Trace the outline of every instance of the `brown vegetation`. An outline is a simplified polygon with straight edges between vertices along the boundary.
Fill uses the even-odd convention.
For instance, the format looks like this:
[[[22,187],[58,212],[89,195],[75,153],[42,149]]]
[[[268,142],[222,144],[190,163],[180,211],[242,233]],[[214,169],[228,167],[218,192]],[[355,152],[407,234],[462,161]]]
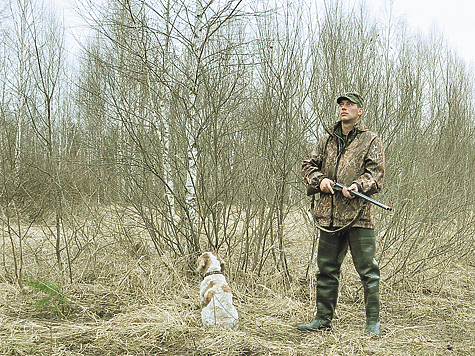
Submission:
[[[0,353],[6,355],[447,355],[472,355],[475,351],[475,309],[472,304],[475,297],[475,264],[466,260],[451,264],[446,274],[431,281],[414,284],[396,285],[387,281],[382,283],[382,338],[373,340],[363,334],[364,308],[359,280],[348,255],[344,265],[341,290],[334,327],[331,332],[303,333],[297,331],[296,325],[313,317],[315,297],[314,278],[315,268],[312,263],[310,278],[306,280],[304,274],[310,254],[311,236],[298,233],[286,237],[286,247],[294,281],[286,287],[284,274],[266,270],[262,276],[233,272],[228,277],[233,288],[235,304],[240,314],[240,326],[235,330],[204,330],[201,324],[199,294],[200,276],[187,269],[186,264],[167,255],[148,254],[136,257],[126,251],[117,254],[113,248],[97,257],[96,275],[84,276],[82,280],[64,285],[62,292],[69,302],[67,310],[61,316],[38,310],[33,303],[43,297],[42,293],[29,289],[23,292],[13,285],[4,281],[1,285],[0,316]],[[383,280],[394,272],[386,269],[382,274]],[[28,266],[27,270],[33,270],[35,266]],[[49,278],[58,278],[50,273]]]
[[[473,74],[435,30],[429,37],[414,33],[403,21],[390,15],[372,18],[364,3],[325,0],[312,7],[305,1],[268,3],[260,1],[190,1],[132,0],[78,1],[78,10],[84,17],[87,36],[79,53],[67,54],[63,24],[41,0],[8,0],[0,5],[0,225],[2,234],[0,258],[0,287],[1,353],[8,355],[315,355],[474,355],[474,307],[475,223],[474,206],[475,168]],[[331,333],[299,334],[294,326],[312,317],[315,296],[314,275],[315,230],[307,212],[309,205],[300,176],[300,165],[325,127],[336,119],[335,98],[341,91],[357,91],[366,99],[363,120],[385,142],[387,163],[384,189],[377,199],[391,205],[393,213],[377,210],[378,256],[382,272],[382,339],[364,338],[360,285],[350,263],[346,260],[335,328]],[[227,262],[227,275],[242,322],[236,331],[205,331],[200,327],[198,292],[200,277],[192,272],[196,258],[202,250],[219,252]]]

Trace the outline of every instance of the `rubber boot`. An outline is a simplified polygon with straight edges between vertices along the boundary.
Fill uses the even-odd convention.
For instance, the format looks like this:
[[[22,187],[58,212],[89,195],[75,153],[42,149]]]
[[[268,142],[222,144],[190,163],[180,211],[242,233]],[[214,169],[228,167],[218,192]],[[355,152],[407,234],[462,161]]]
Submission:
[[[317,278],[317,312],[315,318],[311,323],[298,325],[297,329],[301,331],[331,330],[331,323],[334,313],[338,297],[339,280],[341,265],[346,254],[348,246],[346,239],[341,239],[330,234],[322,232],[320,236],[317,258],[318,269]]]
[[[334,285],[330,285],[326,284],[326,280],[319,277],[318,275],[317,280],[317,313],[314,320],[308,324],[302,324],[297,326],[297,329],[301,331],[331,330],[331,321],[333,317],[334,312],[338,294],[338,284]]]
[[[355,267],[360,276],[364,291],[364,297],[366,316],[366,321],[365,334],[371,336],[381,336],[379,313],[380,309],[379,292],[379,287],[380,273],[378,264],[374,258],[375,250],[375,237],[373,229],[354,228],[350,237],[350,243],[351,251]]]
[[[367,318],[367,322],[365,330],[365,334],[372,337],[380,337],[381,333],[380,326],[380,322],[378,321],[372,320],[368,320]]]
[[[338,285],[325,285],[325,283],[320,276],[317,279],[317,313],[314,320],[308,324],[302,324],[297,326],[297,329],[301,331],[331,330],[331,321],[333,317],[334,312],[338,294]]]
[[[366,319],[366,323],[365,334],[371,336],[379,337],[381,335],[379,314],[379,310],[380,306],[379,301],[379,285],[367,285],[364,286],[365,292],[365,299]]]
[[[297,326],[297,329],[301,331],[319,331],[317,330],[327,331],[331,329],[331,321],[327,320],[321,319],[317,316],[311,323],[307,324],[301,324]]]

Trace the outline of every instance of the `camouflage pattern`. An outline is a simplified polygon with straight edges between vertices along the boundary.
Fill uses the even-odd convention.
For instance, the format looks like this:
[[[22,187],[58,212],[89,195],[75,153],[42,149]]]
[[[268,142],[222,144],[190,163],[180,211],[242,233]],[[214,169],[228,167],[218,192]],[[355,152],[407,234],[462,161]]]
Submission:
[[[385,165],[384,147],[380,138],[374,133],[370,131],[358,120],[353,129],[348,135],[346,146],[341,136],[341,122],[336,123],[319,141],[313,150],[309,159],[304,161],[302,165],[302,177],[311,179],[311,184],[320,194],[316,196],[315,213],[318,225],[333,228],[345,226],[356,216],[363,204],[363,200],[358,198],[350,199],[344,197],[342,191],[335,191],[334,195],[320,192],[320,184],[324,177],[348,186],[356,182],[358,191],[369,196],[379,192],[382,187],[384,177]],[[356,227],[374,228],[373,204],[367,204],[360,220],[352,226]]]
[[[364,104],[363,98],[357,93],[346,93],[338,97],[336,102],[339,104],[341,100],[346,99],[350,100],[351,102],[356,103],[359,107],[363,107],[363,102]]]

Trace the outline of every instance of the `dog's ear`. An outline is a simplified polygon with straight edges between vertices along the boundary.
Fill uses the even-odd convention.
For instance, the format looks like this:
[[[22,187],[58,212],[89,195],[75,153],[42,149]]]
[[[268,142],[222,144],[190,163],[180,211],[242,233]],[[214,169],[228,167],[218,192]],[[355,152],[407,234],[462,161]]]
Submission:
[[[224,272],[225,267],[225,263],[220,256],[216,253],[214,253],[214,254],[219,262],[220,262],[221,272]]]
[[[210,258],[209,254],[205,252],[198,258],[197,263],[197,272],[201,272],[205,271],[208,267],[210,262]]]

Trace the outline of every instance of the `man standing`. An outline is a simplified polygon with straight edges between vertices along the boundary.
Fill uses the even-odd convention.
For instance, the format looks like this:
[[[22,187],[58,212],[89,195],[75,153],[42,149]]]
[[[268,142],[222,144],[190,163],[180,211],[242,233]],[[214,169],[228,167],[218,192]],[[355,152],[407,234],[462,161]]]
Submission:
[[[366,205],[362,199],[354,197],[349,190],[357,191],[369,196],[380,191],[383,181],[385,166],[384,148],[381,140],[377,135],[366,128],[361,121],[363,110],[363,98],[357,93],[346,93],[337,99],[340,120],[318,142],[309,159],[302,163],[302,174],[306,183],[320,195],[313,212],[318,226],[321,230],[317,255],[317,312],[314,320],[309,324],[298,325],[298,330],[305,331],[326,330],[330,329],[338,296],[339,280],[341,266],[349,246],[354,264],[363,284],[366,315],[366,323],[365,334],[375,336],[380,336],[379,303],[379,282],[380,276],[379,267],[375,258],[375,239],[373,209],[372,204]],[[333,190],[335,181],[349,187],[339,191]]]

